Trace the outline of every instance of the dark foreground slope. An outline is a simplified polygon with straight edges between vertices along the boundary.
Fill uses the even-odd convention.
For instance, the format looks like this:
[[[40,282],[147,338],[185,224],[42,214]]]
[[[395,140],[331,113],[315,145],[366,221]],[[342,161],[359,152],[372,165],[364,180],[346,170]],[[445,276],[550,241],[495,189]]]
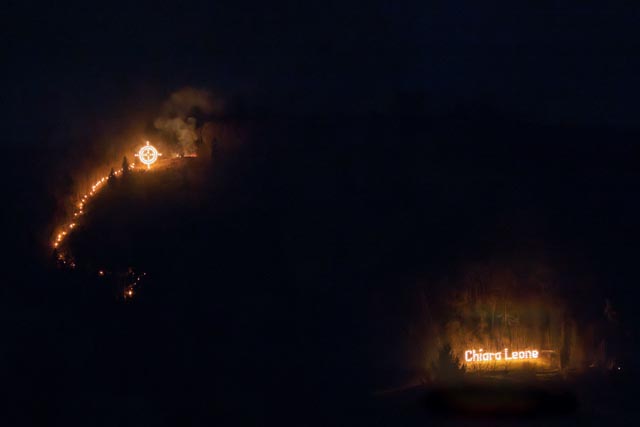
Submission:
[[[87,219],[70,242],[79,267],[73,271],[57,271],[28,244],[15,254],[12,268],[7,268],[2,312],[5,329],[1,374],[6,386],[9,424],[158,425],[200,425],[272,422],[291,424],[422,424],[434,416],[405,394],[373,398],[374,391],[403,384],[404,342],[400,338],[408,321],[401,304],[414,282],[443,275],[456,266],[481,255],[539,251],[570,268],[577,265],[602,283],[598,295],[582,295],[598,306],[605,293],[620,301],[620,311],[633,323],[631,306],[623,298],[634,275],[633,261],[639,235],[636,221],[640,208],[633,195],[640,177],[634,161],[638,153],[633,136],[590,130],[450,121],[425,123],[420,120],[377,117],[354,120],[337,119],[291,120],[251,123],[250,139],[205,161],[187,159],[174,169],[132,176],[107,188],[88,209]],[[131,266],[149,273],[133,300],[125,303],[114,296],[109,282],[97,276],[97,269],[116,270]],[[26,213],[12,234],[32,243],[46,221],[40,215]],[[41,181],[35,179],[12,209],[32,203],[37,213],[48,204],[35,201]],[[602,418],[627,412],[615,389],[600,413]]]

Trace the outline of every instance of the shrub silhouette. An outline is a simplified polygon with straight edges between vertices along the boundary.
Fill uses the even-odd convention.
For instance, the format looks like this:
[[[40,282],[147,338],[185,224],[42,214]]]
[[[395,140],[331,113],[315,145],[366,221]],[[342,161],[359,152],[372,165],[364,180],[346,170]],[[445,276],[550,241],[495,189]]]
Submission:
[[[436,382],[445,383],[461,382],[466,371],[465,367],[461,363],[458,357],[454,354],[450,344],[447,343],[439,350],[437,360],[431,364],[431,369],[432,377]]]

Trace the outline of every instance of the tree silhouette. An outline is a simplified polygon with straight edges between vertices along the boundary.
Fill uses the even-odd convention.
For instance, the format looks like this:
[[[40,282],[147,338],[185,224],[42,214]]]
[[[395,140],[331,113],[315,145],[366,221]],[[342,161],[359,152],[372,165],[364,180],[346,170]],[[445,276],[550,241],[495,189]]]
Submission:
[[[446,343],[439,351],[436,361],[432,364],[431,369],[434,379],[439,382],[446,383],[458,382],[462,380],[466,371],[465,367],[461,363],[458,357],[454,354],[450,344]]]
[[[129,162],[126,156],[124,156],[122,163],[122,170],[123,176],[128,174],[129,172]]]
[[[112,167],[108,176],[108,183],[111,185],[115,184],[115,179],[116,177],[115,172],[113,167]]]

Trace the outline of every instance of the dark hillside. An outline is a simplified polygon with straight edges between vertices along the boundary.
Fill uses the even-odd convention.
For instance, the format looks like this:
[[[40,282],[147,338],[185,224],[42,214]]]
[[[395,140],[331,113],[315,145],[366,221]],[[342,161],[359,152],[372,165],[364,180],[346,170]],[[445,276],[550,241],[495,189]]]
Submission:
[[[438,279],[482,257],[544,255],[563,271],[567,293],[585,274],[595,281],[610,277],[599,292],[586,292],[579,302],[599,313],[604,296],[612,296],[627,319],[634,314],[621,289],[634,275],[633,253],[637,253],[639,206],[634,196],[640,176],[633,160],[639,154],[633,136],[600,130],[540,127],[531,125],[371,116],[357,119],[327,118],[251,122],[250,140],[209,160],[184,158],[170,168],[119,178],[88,205],[86,218],[68,242],[78,267],[71,271],[40,267],[38,231],[45,229],[41,210],[48,197],[16,221],[35,224],[16,253],[16,266],[33,259],[32,268],[11,271],[4,315],[26,325],[21,334],[9,334],[3,374],[18,385],[10,400],[25,413],[51,420],[77,412],[78,419],[98,408],[107,421],[161,419],[183,424],[193,420],[257,420],[287,412],[294,422],[312,417],[323,425],[322,407],[340,408],[358,419],[373,391],[403,383],[403,350],[394,347],[412,316],[400,301],[410,295],[415,283]],[[116,273],[129,269],[147,273],[133,298],[124,302]],[[24,184],[35,194],[43,194],[43,181],[34,176]]]

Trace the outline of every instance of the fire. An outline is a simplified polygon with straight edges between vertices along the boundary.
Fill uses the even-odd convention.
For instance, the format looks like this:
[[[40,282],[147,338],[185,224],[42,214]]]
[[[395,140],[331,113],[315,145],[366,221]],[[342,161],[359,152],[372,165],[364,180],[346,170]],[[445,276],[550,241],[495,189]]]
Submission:
[[[157,150],[154,146],[150,145],[149,141],[146,141],[146,145],[139,149],[139,152],[134,156],[138,157],[143,164],[147,165],[148,170],[152,164],[156,162],[159,156],[163,156]]]
[[[539,350],[511,351],[506,347],[503,352],[484,352],[482,348],[477,351],[475,349],[467,350],[464,353],[465,362],[469,363],[493,361],[512,361],[532,359],[538,359],[539,355]]]
[[[96,195],[98,191],[102,188],[109,178],[108,176],[102,176],[91,187],[91,191],[83,195],[76,204],[77,209],[73,213],[73,218],[77,218],[84,214],[84,209],[90,198]],[[52,243],[52,247],[55,249],[59,248],[65,238],[69,233],[72,230],[77,226],[77,222],[73,221],[63,225],[58,228],[60,230],[56,236],[55,240]],[[123,169],[121,168],[116,171],[114,171],[115,175],[120,175],[123,173]],[[134,167],[134,162],[128,167],[131,171]]]
[[[65,253],[63,247],[65,239],[70,235],[72,231],[79,228],[80,222],[80,218],[84,213],[90,201],[105,185],[109,180],[109,176],[102,176],[95,181],[90,187],[89,191],[79,197],[73,204],[74,208],[71,219],[58,227],[50,246],[57,250],[61,250],[57,254],[57,261],[59,266],[64,266],[72,269],[76,268],[76,264],[74,260],[70,255]],[[141,162],[148,167],[157,160],[157,157],[161,155],[156,149],[148,143],[140,150],[137,156],[140,157]],[[140,284],[141,278],[147,274],[145,272],[134,275],[128,285],[123,289],[123,296],[125,300],[133,298],[136,293],[134,287]],[[112,172],[116,176],[121,176],[126,172],[122,167]],[[97,271],[98,276],[103,277],[111,273],[99,268]],[[127,169],[134,170],[136,164],[132,162]]]

